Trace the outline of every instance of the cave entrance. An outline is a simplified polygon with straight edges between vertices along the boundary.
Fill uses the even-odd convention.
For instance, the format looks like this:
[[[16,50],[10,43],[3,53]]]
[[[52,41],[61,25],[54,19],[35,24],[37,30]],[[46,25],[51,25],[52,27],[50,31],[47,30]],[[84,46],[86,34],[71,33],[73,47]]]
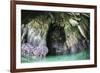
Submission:
[[[60,26],[59,24],[55,23],[52,24],[50,24],[47,34],[46,40],[47,42],[47,46],[49,50],[48,56],[49,55],[60,55],[64,53],[64,47],[63,49],[64,43],[66,40],[64,28],[64,26]]]

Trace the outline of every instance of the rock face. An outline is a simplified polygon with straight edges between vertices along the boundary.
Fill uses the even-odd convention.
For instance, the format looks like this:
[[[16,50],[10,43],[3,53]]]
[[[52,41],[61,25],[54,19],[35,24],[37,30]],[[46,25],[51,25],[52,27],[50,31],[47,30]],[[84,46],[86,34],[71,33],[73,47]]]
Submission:
[[[22,26],[25,27],[20,30],[25,30],[26,28],[26,31],[22,31],[21,35],[22,39],[22,43],[32,43],[33,46],[35,41],[37,45],[38,44],[40,43],[38,41],[44,40],[46,41],[46,45],[45,45],[48,49],[48,54],[46,55],[54,55],[69,54],[73,54],[83,51],[85,49],[89,49],[90,41],[90,14],[88,13],[83,13],[67,12],[57,12],[41,11],[28,11],[22,10]]]

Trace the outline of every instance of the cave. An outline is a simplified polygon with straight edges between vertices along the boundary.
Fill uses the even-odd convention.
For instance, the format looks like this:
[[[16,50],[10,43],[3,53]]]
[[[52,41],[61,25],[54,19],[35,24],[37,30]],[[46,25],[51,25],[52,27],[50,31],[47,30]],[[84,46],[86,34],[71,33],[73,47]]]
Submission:
[[[51,23],[47,32],[46,40],[47,42],[47,46],[49,50],[48,56],[49,55],[62,55],[64,52],[64,47],[63,49],[64,43],[66,40],[64,28],[64,26],[60,26],[60,24],[54,23],[52,23],[52,25]]]

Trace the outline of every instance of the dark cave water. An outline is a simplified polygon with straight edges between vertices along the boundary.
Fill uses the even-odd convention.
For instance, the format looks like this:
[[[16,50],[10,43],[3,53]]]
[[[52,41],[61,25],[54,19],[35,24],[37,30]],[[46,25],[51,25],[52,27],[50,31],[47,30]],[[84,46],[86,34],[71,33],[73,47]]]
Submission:
[[[38,62],[52,62],[65,61],[69,61],[82,60],[89,60],[90,59],[90,55],[89,50],[85,50],[81,52],[76,54],[68,55],[64,55],[52,56],[53,55],[46,56],[46,58],[39,61],[34,60],[34,58],[29,60],[28,61],[26,56],[26,58],[24,57],[21,58],[21,62],[23,63],[27,63]]]

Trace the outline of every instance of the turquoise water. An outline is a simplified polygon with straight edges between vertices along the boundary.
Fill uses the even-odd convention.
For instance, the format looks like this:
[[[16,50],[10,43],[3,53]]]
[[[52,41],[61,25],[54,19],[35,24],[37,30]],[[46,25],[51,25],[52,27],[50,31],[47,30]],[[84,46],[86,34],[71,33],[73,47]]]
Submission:
[[[81,52],[76,54],[66,55],[52,56],[47,56],[45,59],[39,60],[34,59],[34,57],[30,59],[29,57],[22,57],[21,61],[22,63],[26,63],[39,62],[47,62],[60,61],[67,61],[80,60],[86,60],[90,58],[90,55],[88,50],[85,50]]]

